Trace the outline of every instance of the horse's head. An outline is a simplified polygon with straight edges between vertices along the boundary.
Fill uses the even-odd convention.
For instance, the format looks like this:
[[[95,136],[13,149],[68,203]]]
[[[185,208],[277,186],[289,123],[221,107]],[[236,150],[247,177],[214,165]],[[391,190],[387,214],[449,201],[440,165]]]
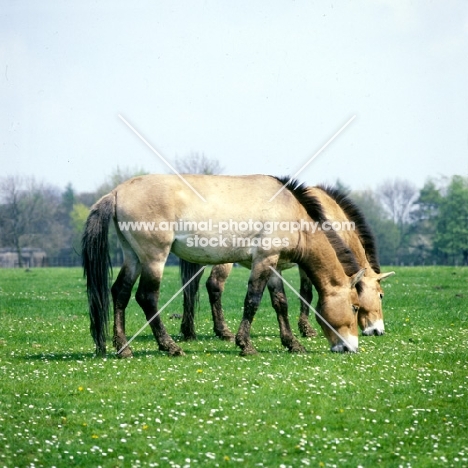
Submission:
[[[382,335],[385,333],[385,329],[383,317],[382,305],[383,291],[380,282],[386,278],[394,274],[394,272],[384,273],[376,276],[363,277],[359,285],[359,298],[360,308],[358,314],[358,323],[363,335]]]
[[[349,283],[341,286],[334,286],[333,288],[321,295],[317,308],[318,315],[317,320],[330,344],[332,352],[356,352],[358,348],[358,333],[357,316],[360,305],[359,301],[359,297],[355,286],[362,278],[365,272],[364,268],[349,279]]]

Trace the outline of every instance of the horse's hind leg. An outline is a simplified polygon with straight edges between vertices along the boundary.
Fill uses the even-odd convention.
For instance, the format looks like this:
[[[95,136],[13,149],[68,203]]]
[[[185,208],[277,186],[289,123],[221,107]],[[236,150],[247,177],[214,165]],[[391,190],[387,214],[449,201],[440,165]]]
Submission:
[[[211,273],[206,283],[206,286],[209,297],[213,319],[214,333],[220,338],[227,341],[234,341],[234,335],[230,330],[225,321],[222,306],[222,302],[221,300],[225,283],[232,269],[233,264],[222,264],[213,266]]]
[[[294,336],[291,329],[288,317],[288,308],[283,282],[276,274],[272,274],[267,284],[269,291],[272,305],[276,312],[280,331],[280,336],[282,344],[289,349],[290,352],[298,353],[305,352],[305,349]]]
[[[317,332],[311,325],[309,321],[309,308],[301,299],[300,304],[300,314],[298,323],[298,327],[300,332],[303,337],[317,337]],[[300,281],[300,295],[307,303],[307,304],[311,304],[313,296],[312,288],[312,284],[303,270],[299,267]]]
[[[136,295],[136,299],[138,303],[142,308],[149,323],[160,350],[167,351],[170,355],[175,356],[184,354],[182,350],[173,340],[167,332],[159,315],[157,306],[159,297],[161,279],[164,266],[164,262],[155,262],[155,263],[143,266],[140,280]]]
[[[241,348],[241,356],[256,354],[257,352],[253,346],[250,339],[250,330],[253,319],[261,301],[263,292],[271,274],[269,267],[273,263],[266,258],[263,262],[252,265],[251,273],[248,284],[248,288],[244,303],[244,311],[241,323],[235,338],[236,345]]]
[[[140,272],[141,268],[138,261],[131,262],[126,259],[111,290],[113,300],[114,312],[113,344],[116,349],[118,357],[123,358],[132,357],[132,351],[127,342],[125,331],[125,310],[130,299],[133,286]]]

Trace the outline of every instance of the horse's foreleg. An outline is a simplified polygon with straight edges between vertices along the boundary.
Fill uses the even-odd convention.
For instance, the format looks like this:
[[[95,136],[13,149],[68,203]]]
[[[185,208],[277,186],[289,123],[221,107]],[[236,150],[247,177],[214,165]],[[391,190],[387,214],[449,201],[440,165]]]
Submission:
[[[173,340],[167,332],[159,315],[157,306],[159,297],[160,285],[164,263],[158,263],[151,267],[147,265],[143,267],[139,284],[136,295],[136,299],[138,303],[142,308],[149,323],[160,350],[167,351],[170,355],[175,356],[184,354],[182,350]]]
[[[222,306],[222,302],[221,300],[225,283],[232,269],[232,264],[213,265],[211,273],[206,282],[206,286],[209,297],[213,319],[214,333],[220,338],[227,341],[234,341],[234,335],[230,330],[225,321]]]
[[[272,274],[268,282],[268,287],[270,294],[272,305],[276,312],[280,331],[280,336],[282,344],[289,349],[290,352],[305,352],[305,349],[294,336],[291,329],[288,317],[288,308],[283,282],[277,275]]]
[[[298,327],[300,332],[303,337],[317,337],[317,332],[311,325],[309,321],[309,308],[301,299],[300,304],[300,314],[298,322]],[[304,271],[299,267],[300,279],[300,295],[307,303],[307,304],[311,304],[313,296],[312,288],[312,284]]]
[[[113,301],[114,313],[113,344],[117,352],[118,357],[123,358],[132,357],[132,351],[127,342],[125,331],[125,310],[130,299],[133,286],[140,272],[140,264],[131,264],[125,262],[121,269],[117,278],[111,289]]]

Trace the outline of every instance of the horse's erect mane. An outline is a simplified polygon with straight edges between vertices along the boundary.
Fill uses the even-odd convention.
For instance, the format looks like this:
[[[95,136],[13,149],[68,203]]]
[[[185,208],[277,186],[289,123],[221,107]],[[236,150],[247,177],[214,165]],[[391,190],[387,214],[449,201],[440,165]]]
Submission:
[[[274,177],[291,192],[298,201],[305,209],[310,217],[321,224],[327,221],[324,211],[320,202],[316,197],[309,193],[307,186],[294,179],[290,180],[290,177]],[[323,231],[337,255],[338,259],[342,265],[346,274],[351,276],[358,272],[360,267],[353,253],[350,249],[343,241],[335,231],[331,230],[324,231]]]
[[[319,185],[317,188],[323,191],[337,203],[346,215],[349,220],[355,223],[355,229],[361,241],[368,261],[370,265],[375,273],[380,273],[380,265],[375,237],[369,225],[366,220],[364,215],[357,205],[341,190],[328,186]]]

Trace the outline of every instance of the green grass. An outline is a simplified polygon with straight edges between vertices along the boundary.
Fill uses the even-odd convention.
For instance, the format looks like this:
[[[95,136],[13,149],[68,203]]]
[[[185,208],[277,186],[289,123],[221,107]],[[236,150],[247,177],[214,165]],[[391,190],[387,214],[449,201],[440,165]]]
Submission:
[[[359,354],[333,355],[323,335],[313,339],[300,339],[309,353],[293,356],[281,347],[275,315],[265,296],[253,325],[252,336],[259,355],[241,359],[234,344],[221,341],[213,336],[206,292],[202,291],[197,322],[198,341],[180,344],[187,355],[173,359],[158,350],[148,328],[133,341],[134,359],[116,360],[110,345],[108,359],[93,358],[94,347],[89,332],[84,285],[80,269],[0,270],[0,467],[79,466],[125,467],[150,466],[265,466],[269,467],[328,466],[468,466],[468,369],[467,358],[468,324],[468,269],[444,267],[397,268],[397,275],[385,282],[384,306],[387,334],[382,337],[361,337]],[[227,320],[233,332],[238,329],[248,272],[239,268],[229,277],[224,301]],[[132,336],[144,323],[144,315],[132,298],[127,315],[127,335]],[[180,286],[176,268],[167,268],[160,303],[165,303]],[[168,319],[171,314],[181,312],[180,297],[163,312],[163,321],[176,340],[181,321]],[[296,331],[298,300],[290,293],[290,315]],[[290,270],[284,276],[298,287],[298,271]]]

